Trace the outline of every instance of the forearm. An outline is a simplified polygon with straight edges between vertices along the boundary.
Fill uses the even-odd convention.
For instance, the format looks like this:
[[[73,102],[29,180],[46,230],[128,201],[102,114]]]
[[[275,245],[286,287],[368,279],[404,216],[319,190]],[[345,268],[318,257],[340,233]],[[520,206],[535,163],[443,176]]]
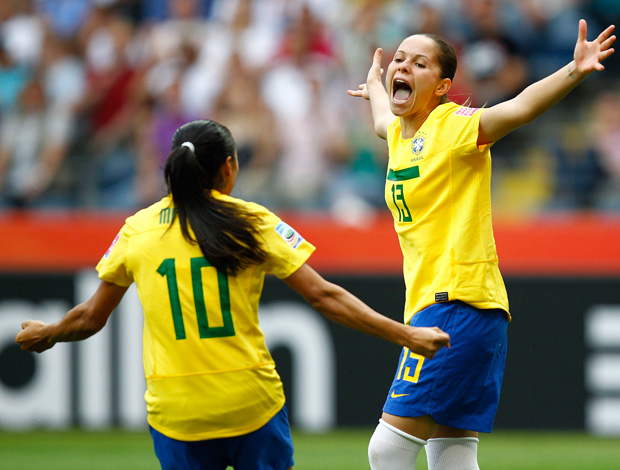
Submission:
[[[313,307],[329,319],[343,326],[401,345],[405,345],[409,339],[407,332],[408,327],[402,323],[393,320],[375,311],[349,292],[339,286],[331,284],[329,289],[312,299],[308,299]]]
[[[413,351],[431,359],[441,347],[449,347],[449,336],[436,327],[426,328],[415,328],[393,320],[378,313],[343,288],[325,280],[308,265],[304,264],[294,273],[284,280],[292,288],[302,295],[307,302],[315,309],[331,320],[349,328],[407,347]]]
[[[49,324],[40,321],[30,320],[25,321],[22,325],[22,330],[16,335],[16,342],[20,345],[23,350],[40,353],[52,348],[56,343],[61,342],[77,341],[88,338],[101,329],[104,324],[98,325],[88,314],[84,304],[82,304],[70,310],[60,321]]]
[[[584,80],[587,74],[577,71],[574,61],[541,80],[529,86],[514,98],[485,110],[480,119],[479,144],[484,144],[497,141],[514,130],[533,121],[562,99]]]
[[[582,82],[588,74],[579,71],[575,64],[575,60],[571,62],[554,73],[535,83],[529,86],[514,99],[517,107],[524,110],[523,125],[534,120],[560,101]]]
[[[70,309],[61,320],[50,324],[46,324],[40,321],[28,320],[22,324],[22,330],[16,335],[16,341],[22,349],[34,352],[42,352],[52,347],[58,342],[80,341],[89,337],[101,330],[105,325],[109,316],[119,303],[128,288],[102,281],[97,291],[89,300]]]
[[[368,81],[367,86],[375,130],[378,136],[384,139],[387,139],[387,128],[389,124],[395,117],[392,113],[389,104],[389,98],[387,92],[380,79]]]
[[[61,342],[70,342],[83,340],[93,335],[102,329],[105,325],[105,321],[102,321],[90,313],[87,302],[76,306],[67,312],[61,320],[47,325],[47,336],[50,341],[54,343]]]

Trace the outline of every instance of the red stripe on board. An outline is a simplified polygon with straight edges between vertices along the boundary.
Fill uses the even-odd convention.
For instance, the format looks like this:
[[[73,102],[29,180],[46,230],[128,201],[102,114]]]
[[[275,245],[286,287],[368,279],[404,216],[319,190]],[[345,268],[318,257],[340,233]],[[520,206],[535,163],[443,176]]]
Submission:
[[[516,221],[497,221],[494,227],[502,274],[507,275],[556,275],[613,276],[620,275],[620,216],[612,217],[579,214],[565,217],[550,217]],[[93,267],[108,248],[124,221],[125,214],[75,212],[52,214],[30,214],[7,213],[0,216],[0,270],[7,272],[37,272],[70,271]],[[400,274],[402,270],[402,258],[390,215],[383,214],[359,228],[342,224],[325,214],[283,214],[282,218],[318,248],[308,263],[323,273],[374,274]]]

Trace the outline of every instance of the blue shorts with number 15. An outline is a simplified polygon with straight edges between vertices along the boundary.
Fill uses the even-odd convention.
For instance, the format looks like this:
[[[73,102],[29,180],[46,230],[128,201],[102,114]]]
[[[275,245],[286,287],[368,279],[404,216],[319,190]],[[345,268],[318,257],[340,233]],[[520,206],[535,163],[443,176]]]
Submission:
[[[442,348],[433,359],[426,359],[404,348],[399,359],[396,374],[383,409],[386,413],[403,417],[415,417],[429,415],[439,424],[457,428],[481,432],[491,432],[498,405],[507,351],[507,313],[500,309],[478,309],[460,301],[433,304],[414,315],[410,324],[416,327],[437,326],[451,336],[451,348]]]

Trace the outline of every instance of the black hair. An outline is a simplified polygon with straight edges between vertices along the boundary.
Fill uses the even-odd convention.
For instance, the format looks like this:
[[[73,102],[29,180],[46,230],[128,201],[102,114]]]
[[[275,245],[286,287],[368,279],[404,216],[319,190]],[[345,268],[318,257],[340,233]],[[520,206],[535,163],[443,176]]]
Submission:
[[[453,81],[457,68],[457,56],[452,46],[444,39],[436,34],[428,33],[422,33],[421,35],[429,38],[435,42],[437,53],[437,57],[441,72],[441,78],[447,78]],[[449,101],[447,95],[447,94],[442,96],[441,104]]]
[[[165,179],[176,210],[170,226],[178,215],[183,237],[189,242],[198,244],[205,258],[220,271],[234,275],[254,264],[262,264],[267,258],[267,253],[263,247],[256,224],[260,221],[260,217],[246,210],[240,204],[215,197],[211,191],[223,188],[225,183],[221,178],[221,168],[229,156],[233,158],[236,166],[235,142],[228,128],[214,121],[200,120],[187,123],[177,129],[172,139],[172,149],[166,161],[164,172]]]

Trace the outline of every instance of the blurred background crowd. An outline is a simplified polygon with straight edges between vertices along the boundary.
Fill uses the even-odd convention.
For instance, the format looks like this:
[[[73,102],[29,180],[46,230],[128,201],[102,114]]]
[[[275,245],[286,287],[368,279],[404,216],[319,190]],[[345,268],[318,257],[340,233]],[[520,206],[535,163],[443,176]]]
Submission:
[[[165,191],[161,172],[175,128],[190,120],[202,118],[217,120],[230,128],[237,141],[241,170],[235,194],[277,210],[327,210],[354,223],[382,208],[387,148],[384,142],[374,135],[368,103],[345,94],[364,81],[375,47],[384,48],[384,69],[400,41],[409,34],[428,31],[445,37],[456,49],[460,66],[449,98],[485,107],[510,98],[530,83],[545,76],[571,61],[580,17],[588,21],[590,40],[608,25],[620,20],[620,0],[1,0],[0,5],[0,209],[59,209],[134,210],[158,200]],[[620,212],[620,58],[616,54],[606,62],[606,72],[591,75],[573,94],[535,123],[520,129],[493,146],[495,214],[517,214],[588,209]]]

